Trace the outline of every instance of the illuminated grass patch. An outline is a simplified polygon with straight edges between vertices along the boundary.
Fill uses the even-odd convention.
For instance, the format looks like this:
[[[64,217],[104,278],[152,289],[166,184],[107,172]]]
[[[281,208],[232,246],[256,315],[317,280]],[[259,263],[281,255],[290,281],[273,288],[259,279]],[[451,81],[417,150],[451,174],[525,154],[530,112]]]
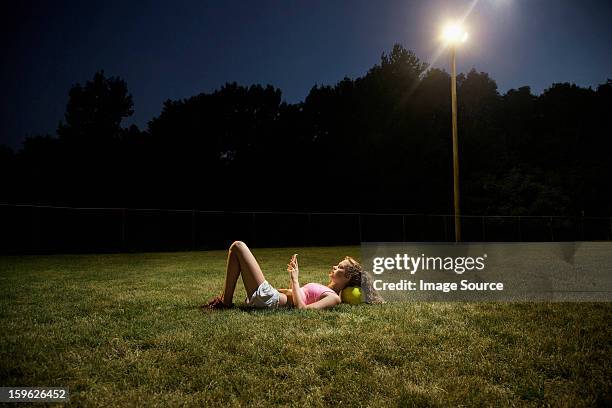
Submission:
[[[138,405],[267,406],[271,404],[319,406],[342,403],[369,406],[543,405],[582,406],[605,405],[610,402],[612,310],[610,304],[397,303],[373,306],[341,306],[327,311],[250,311],[242,308],[203,314],[197,306],[222,290],[226,251],[201,252],[0,257],[0,383],[4,386],[69,386],[72,403],[79,405],[130,406]],[[254,249],[267,278],[275,287],[288,286],[285,267],[291,253],[300,253],[301,282],[326,281],[327,269],[345,255],[359,255],[358,247]],[[234,302],[243,303],[244,293],[240,282]]]

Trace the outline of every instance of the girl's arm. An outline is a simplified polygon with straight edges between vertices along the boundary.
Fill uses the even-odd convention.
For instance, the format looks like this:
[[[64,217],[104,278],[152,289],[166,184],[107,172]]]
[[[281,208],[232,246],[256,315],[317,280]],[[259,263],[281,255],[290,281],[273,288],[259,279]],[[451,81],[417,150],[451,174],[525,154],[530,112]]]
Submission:
[[[282,305],[284,306],[293,306],[292,290],[291,289],[279,288],[278,291],[283,295],[285,295],[286,299],[286,303]]]
[[[292,291],[293,295],[292,298],[293,304],[296,308],[300,309],[304,309],[308,307],[305,303],[305,299],[303,297],[303,293],[300,287],[298,279],[297,278],[291,280]]]
[[[331,292],[317,301],[306,306],[307,309],[321,309],[330,308],[335,306],[341,303],[341,297],[336,294]]]
[[[292,300],[293,304],[299,309],[321,309],[330,308],[335,306],[341,303],[341,299],[339,295],[330,292],[322,297],[317,301],[307,305],[305,303],[305,299],[303,299],[303,293],[299,286],[299,282],[296,278],[294,281],[293,278],[291,283],[293,288],[292,293],[300,293],[295,295]],[[297,297],[299,296],[300,300],[298,302]]]
[[[299,272],[297,260],[297,254],[294,254],[288,266],[288,271],[290,275],[290,284],[292,292],[292,298],[294,306],[299,309],[304,309],[307,307],[305,303],[305,299],[303,297],[303,293],[300,287],[298,278]]]
[[[323,309],[335,306],[341,303],[341,297],[335,293],[329,292],[317,301],[306,306],[302,291],[300,288],[298,276],[299,272],[296,255],[294,255],[288,265],[288,269],[290,276],[292,300],[295,307],[299,309]]]

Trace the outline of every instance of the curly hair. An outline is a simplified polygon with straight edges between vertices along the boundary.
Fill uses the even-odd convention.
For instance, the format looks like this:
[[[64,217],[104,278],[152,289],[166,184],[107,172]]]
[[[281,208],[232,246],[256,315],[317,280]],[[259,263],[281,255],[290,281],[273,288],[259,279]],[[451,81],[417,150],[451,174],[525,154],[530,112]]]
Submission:
[[[354,286],[361,287],[364,292],[365,298],[365,302],[369,304],[377,304],[385,302],[381,295],[373,288],[373,278],[368,272],[363,269],[362,265],[353,258],[349,256],[344,257],[350,263],[344,270],[344,274],[349,280],[346,286]]]

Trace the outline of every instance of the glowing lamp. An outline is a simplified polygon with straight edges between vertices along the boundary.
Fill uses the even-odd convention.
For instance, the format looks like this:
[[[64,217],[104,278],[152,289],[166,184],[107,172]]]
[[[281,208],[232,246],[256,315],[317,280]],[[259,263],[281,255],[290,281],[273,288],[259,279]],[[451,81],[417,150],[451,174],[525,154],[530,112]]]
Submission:
[[[468,34],[460,24],[456,23],[449,23],[445,25],[442,31],[442,40],[447,44],[452,45],[456,45],[464,42],[467,40]]]

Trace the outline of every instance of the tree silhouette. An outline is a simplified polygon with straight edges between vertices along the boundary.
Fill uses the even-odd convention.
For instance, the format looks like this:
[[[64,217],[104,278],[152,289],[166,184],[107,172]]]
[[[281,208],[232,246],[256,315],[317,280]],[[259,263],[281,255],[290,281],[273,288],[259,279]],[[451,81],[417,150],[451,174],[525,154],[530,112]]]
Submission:
[[[126,132],[121,126],[121,121],[133,114],[133,100],[128,91],[126,82],[118,77],[106,77],[103,71],[99,71],[84,85],[76,84],[71,87],[63,123],[58,124],[57,134],[62,145],[61,156],[57,171],[63,185],[62,191],[67,191],[72,201],[94,205],[110,205],[127,190],[125,169],[122,162],[122,153]]]
[[[15,175],[10,201],[125,206],[252,210],[342,210],[421,213],[452,213],[452,149],[450,133],[450,74],[431,67],[397,43],[363,77],[341,79],[337,84],[313,86],[302,103],[283,103],[281,90],[270,85],[226,83],[219,89],[183,99],[165,101],[160,114],[150,120],[145,132],[134,126],[122,129],[121,120],[132,115],[134,106],[125,81],[117,77],[107,78],[101,70],[83,85],[75,84],[70,90],[65,117],[56,130],[59,137],[39,136],[27,139],[21,152],[0,149],[0,170]],[[540,95],[533,95],[528,86],[499,93],[496,82],[486,73],[473,70],[458,76],[460,171],[463,214],[578,215],[608,215],[612,214],[611,162],[607,157],[612,149],[612,80],[594,90],[567,83],[554,84]]]
[[[229,204],[224,200],[228,194],[237,194],[234,187],[228,185],[228,181],[240,177],[245,180],[243,188],[247,191],[257,185],[246,181],[244,177],[269,176],[270,157],[278,143],[276,134],[281,110],[281,91],[270,86],[254,85],[246,88],[235,83],[229,83],[211,94],[203,93],[184,100],[165,102],[161,114],[150,121],[148,127],[153,150],[151,167],[157,179],[166,187],[168,197],[180,198],[192,206]],[[241,205],[254,205],[243,201]]]
[[[84,143],[99,144],[119,136],[122,130],[120,126],[122,120],[134,114],[132,97],[128,92],[127,85],[125,81],[117,77],[106,78],[103,70],[95,73],[92,80],[86,82],[84,86],[77,84],[73,85],[69,92],[69,97],[64,118],[65,122],[60,122],[57,131],[59,137],[69,143]]]

